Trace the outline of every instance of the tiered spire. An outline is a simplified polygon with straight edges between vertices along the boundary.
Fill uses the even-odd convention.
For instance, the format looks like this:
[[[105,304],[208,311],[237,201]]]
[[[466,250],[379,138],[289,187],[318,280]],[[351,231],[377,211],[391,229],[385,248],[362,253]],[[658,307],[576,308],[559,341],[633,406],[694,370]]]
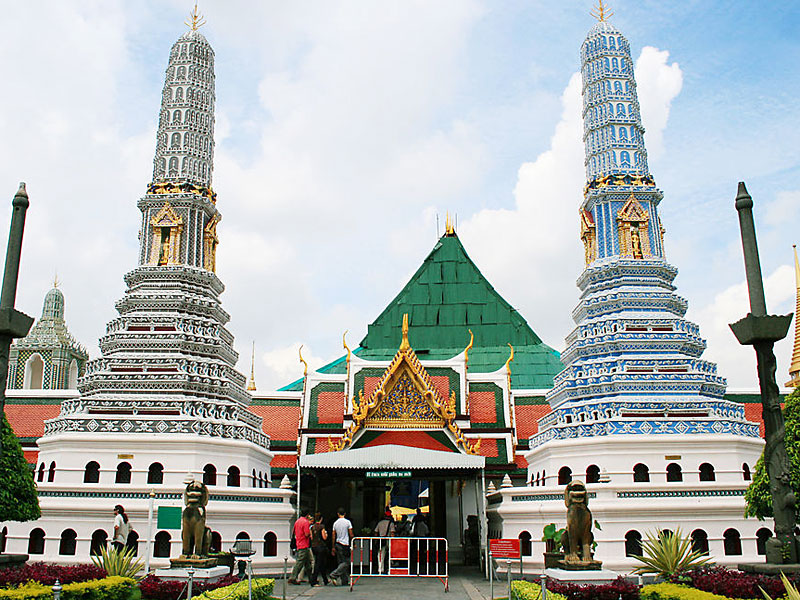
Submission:
[[[198,435],[245,440],[266,448],[270,440],[261,431],[261,420],[247,409],[251,399],[245,389],[246,379],[235,367],[238,356],[233,347],[234,338],[225,326],[229,319],[218,298],[225,288],[214,272],[217,241],[216,227],[221,217],[210,189],[213,153],[214,97],[213,49],[197,30],[202,20],[196,8],[191,17],[190,31],[182,35],[172,47],[166,72],[155,158],[154,180],[137,205],[142,212],[139,266],[124,277],[128,288],[116,307],[120,315],[108,323],[106,334],[100,341],[101,358],[90,362],[79,385],[80,400],[63,404],[60,417],[47,423],[46,434],[65,430]]]
[[[615,433],[735,433],[758,436],[758,428],[745,421],[742,407],[722,400],[726,382],[716,374],[716,365],[700,358],[706,346],[696,325],[684,319],[688,303],[673,292],[677,270],[664,260],[663,232],[657,210],[662,197],[649,172],[629,42],[607,19],[610,15],[602,2],[597,11],[598,22],[591,28],[581,48],[586,184],[579,214],[587,267],[577,281],[582,296],[573,316],[578,327],[567,337],[567,347],[560,357],[567,367],[555,377],[548,399],[556,412],[541,422],[533,446],[553,438],[575,436],[574,424],[580,423],[580,435],[607,435]],[[667,416],[673,411],[685,414],[686,410],[697,411],[698,419],[675,420]],[[628,420],[646,412],[648,419]],[[650,418],[654,413],[665,415],[661,418]]]
[[[800,317],[800,266],[795,245],[793,245],[796,282],[796,300],[795,323],[795,337],[791,364],[789,370],[790,380],[785,385],[788,387],[800,387],[800,324],[797,322]]]

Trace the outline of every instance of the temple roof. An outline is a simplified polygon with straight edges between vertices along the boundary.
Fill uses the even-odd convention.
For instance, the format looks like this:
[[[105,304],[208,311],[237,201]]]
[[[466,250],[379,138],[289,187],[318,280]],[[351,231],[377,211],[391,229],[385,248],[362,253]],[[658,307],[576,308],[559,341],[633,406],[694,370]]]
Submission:
[[[368,328],[368,332],[354,353],[366,360],[387,361],[393,359],[401,340],[401,324],[405,313],[409,314],[410,336],[416,353],[421,361],[449,359],[461,353],[470,342],[470,329],[474,335],[474,345],[469,354],[469,370],[475,372],[494,372],[504,365],[509,355],[508,343],[515,347],[511,384],[513,389],[546,389],[552,387],[554,376],[563,369],[558,352],[544,344],[523,318],[491,285],[472,261],[455,233],[448,233],[441,237],[411,279]],[[343,357],[319,369],[322,373],[344,373],[347,368]],[[281,390],[302,390],[302,378]]]

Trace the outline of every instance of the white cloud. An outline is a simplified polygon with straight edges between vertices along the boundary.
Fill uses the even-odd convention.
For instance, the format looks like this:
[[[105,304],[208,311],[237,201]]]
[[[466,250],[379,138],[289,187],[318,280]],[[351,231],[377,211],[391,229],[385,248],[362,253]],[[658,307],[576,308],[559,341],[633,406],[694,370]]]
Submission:
[[[707,341],[708,347],[703,357],[707,360],[718,363],[718,373],[727,379],[729,388],[752,388],[757,381],[757,375],[754,349],[739,345],[728,325],[742,319],[749,311],[749,300],[746,282],[742,281],[716,294],[712,302],[706,306],[690,308],[688,317],[700,325],[701,334]],[[782,265],[763,280],[768,310],[771,314],[790,312],[794,297],[794,269],[788,265]],[[788,379],[787,373],[792,349],[792,329],[789,335],[775,345],[774,349],[778,362],[777,377],[780,386]]]
[[[263,385],[260,377],[269,382],[280,381],[281,385],[285,385],[303,376],[303,364],[299,361],[301,342],[296,342],[289,345],[260,353],[260,373],[255,377],[258,390],[269,390],[273,387]],[[303,359],[308,363],[309,373],[330,361],[314,355],[310,348],[303,346],[302,351]]]
[[[645,127],[645,144],[650,157],[658,158],[663,152],[663,132],[666,127],[672,102],[682,89],[683,75],[678,63],[668,64],[669,53],[650,46],[645,46],[636,62],[635,73],[643,123]]]

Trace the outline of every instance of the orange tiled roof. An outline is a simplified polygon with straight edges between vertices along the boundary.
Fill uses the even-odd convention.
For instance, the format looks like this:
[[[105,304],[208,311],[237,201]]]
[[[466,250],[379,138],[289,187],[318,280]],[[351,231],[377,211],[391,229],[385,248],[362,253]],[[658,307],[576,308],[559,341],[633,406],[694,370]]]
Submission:
[[[515,422],[517,430],[517,440],[526,440],[531,436],[538,433],[538,419],[550,413],[552,410],[549,404],[527,405],[515,405]]]
[[[268,435],[274,440],[287,441],[296,441],[298,436],[300,410],[299,406],[263,405],[251,405],[249,408],[253,413],[263,418],[263,432]]]
[[[297,458],[296,454],[276,454],[271,462],[270,468],[296,468],[296,462]]]
[[[56,417],[60,411],[60,405],[56,404],[5,404],[5,412],[8,420],[16,435],[23,438],[28,437],[41,437],[44,433],[44,421]]]

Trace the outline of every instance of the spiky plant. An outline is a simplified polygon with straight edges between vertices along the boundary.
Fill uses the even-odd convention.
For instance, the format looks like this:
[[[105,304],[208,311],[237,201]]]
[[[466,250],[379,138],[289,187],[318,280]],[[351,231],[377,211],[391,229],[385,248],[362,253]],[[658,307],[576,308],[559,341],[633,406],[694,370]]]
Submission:
[[[692,550],[690,537],[682,535],[680,527],[674,533],[668,531],[648,532],[643,544],[644,555],[634,555],[633,557],[644,564],[633,571],[634,573],[647,574],[653,574],[666,578],[671,576],[680,575],[695,568],[710,563],[711,559],[702,552]]]
[[[786,591],[786,600],[800,600],[800,592],[788,579],[783,572],[780,572],[781,578]],[[773,600],[760,586],[759,587],[766,600]]]
[[[136,559],[133,549],[127,548],[122,551],[119,551],[113,547],[103,547],[99,556],[93,555],[91,557],[92,562],[97,566],[104,569],[108,576],[117,576],[133,578],[138,581],[142,578],[137,575],[142,569],[144,564],[142,559]]]

